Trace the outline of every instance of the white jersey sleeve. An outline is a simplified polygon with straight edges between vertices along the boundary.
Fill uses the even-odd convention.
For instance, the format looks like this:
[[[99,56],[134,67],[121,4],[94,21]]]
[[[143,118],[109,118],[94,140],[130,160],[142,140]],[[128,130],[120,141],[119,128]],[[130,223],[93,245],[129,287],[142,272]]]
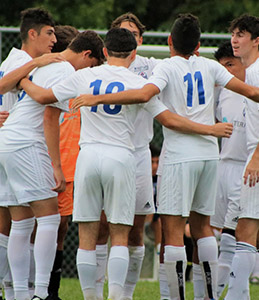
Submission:
[[[0,67],[0,78],[4,76],[10,72],[22,66],[31,60],[32,60],[31,56],[26,52],[25,51],[14,48],[13,47],[8,56],[3,62]],[[17,101],[19,92],[21,92],[16,89],[13,90],[3,95],[0,95],[0,111],[9,111],[15,103]]]

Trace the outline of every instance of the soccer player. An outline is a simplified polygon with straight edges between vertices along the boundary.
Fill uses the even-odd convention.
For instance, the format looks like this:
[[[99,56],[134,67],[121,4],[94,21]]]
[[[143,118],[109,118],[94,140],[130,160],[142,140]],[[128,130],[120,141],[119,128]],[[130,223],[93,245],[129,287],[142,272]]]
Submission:
[[[52,54],[42,55],[46,53],[50,53],[52,48],[56,42],[53,26],[54,26],[54,21],[48,12],[40,8],[30,8],[21,12],[20,37],[21,35],[22,44],[21,49],[13,48],[4,62],[0,66],[0,94],[0,126],[1,128],[9,115],[9,111],[17,100],[19,91],[16,89],[16,85],[22,77],[35,68],[61,59],[60,55]],[[11,219],[7,207],[0,206],[0,258],[1,262],[0,275],[0,279],[1,283],[8,267],[7,260],[7,245],[11,222]],[[11,278],[9,276],[4,279],[5,291],[5,295],[6,299],[12,297]],[[1,199],[0,205],[5,205],[6,199]]]
[[[217,191],[215,213],[211,218],[210,224],[218,229],[222,230],[220,245],[220,252],[218,264],[218,287],[217,296],[220,297],[224,288],[228,283],[231,266],[235,251],[236,246],[235,231],[240,211],[240,196],[243,171],[247,157],[246,139],[245,104],[244,97],[225,89],[222,89],[217,100],[216,117],[219,122],[230,122],[234,125],[233,133],[230,139],[222,139],[221,145],[220,158],[218,169],[218,186]],[[220,46],[215,53],[215,58],[231,73],[241,80],[245,81],[245,69],[239,57],[234,57],[231,42],[229,41]]]
[[[205,137],[201,135],[188,135],[164,129],[166,149],[159,194],[159,204],[158,211],[162,216],[162,220],[165,236],[165,265],[172,299],[184,299],[184,270],[186,262],[186,256],[183,241],[183,234],[188,215],[192,236],[197,242],[199,259],[206,275],[208,287],[207,291],[210,299],[216,298],[217,272],[217,244],[209,223],[209,216],[214,214],[214,208],[216,189],[216,177],[218,154],[217,140],[212,137]],[[178,17],[174,24],[168,41],[172,57],[158,64],[153,71],[154,75],[142,89],[126,91],[112,95],[81,95],[73,103],[74,107],[85,105],[109,104],[145,102],[161,91],[160,97],[170,110],[193,120],[198,120],[204,124],[214,124],[214,84],[221,85],[259,101],[259,89],[246,84],[231,75],[225,68],[215,61],[192,55],[199,48],[200,30],[198,19],[190,14],[185,14]]]
[[[56,191],[63,191],[65,187],[65,180],[62,172],[59,153],[59,138],[58,133],[59,127],[55,131],[51,128],[43,128],[43,116],[45,107],[36,103],[23,92],[4,125],[0,130],[0,141],[1,195],[1,199],[5,197],[12,217],[12,224],[8,247],[8,255],[14,283],[15,296],[16,300],[29,300],[27,274],[29,239],[34,223],[34,215],[38,223],[35,241],[34,252],[36,272],[35,279],[35,295],[32,299],[45,299],[48,294],[48,286],[50,274],[52,268],[56,250],[57,232],[60,221],[60,216],[58,212],[57,197]],[[46,87],[50,86],[59,80],[66,77],[77,69],[98,64],[101,57],[103,43],[99,36],[93,31],[88,31],[79,34],[62,54],[67,62],[51,64],[35,71],[32,80]],[[52,168],[45,143],[47,143],[53,166]],[[54,105],[53,109],[63,109],[63,107]],[[17,253],[16,248],[23,249]]]
[[[230,136],[232,127],[230,124],[203,125],[194,123],[189,120],[172,113],[157,100],[153,99],[146,105],[123,106],[119,105],[104,105],[81,109],[82,124],[80,142],[81,150],[77,161],[75,183],[75,198],[73,220],[79,223],[79,238],[80,242],[77,257],[77,263],[80,280],[85,299],[95,299],[96,258],[95,250],[98,233],[100,216],[103,206],[108,220],[112,245],[108,263],[109,299],[120,299],[128,268],[128,234],[133,223],[135,207],[135,182],[135,166],[132,152],[133,148],[132,137],[134,130],[134,121],[138,109],[146,109],[162,123],[169,128],[186,132],[197,132],[207,134],[211,134],[218,125],[223,125],[216,135]],[[92,93],[96,95],[100,93],[110,93],[143,85],[147,82],[126,69],[135,58],[137,44],[133,35],[126,29],[114,28],[107,33],[104,50],[108,64],[92,69],[84,69],[51,89],[45,90],[36,86],[27,79],[22,80],[22,86],[38,103],[48,103],[65,100],[82,93]]]
[[[151,154],[149,148],[149,144],[153,137],[153,118],[146,110],[140,110],[134,124],[136,133],[133,140],[135,149],[134,154],[136,162],[136,204],[134,222],[133,226],[129,234],[129,242],[128,244],[130,257],[127,278],[124,286],[123,299],[132,299],[135,287],[140,275],[142,265],[145,253],[145,250],[143,234],[146,215],[154,213],[154,209],[152,189]],[[106,269],[105,253],[108,257],[108,249],[107,245],[108,233],[104,234],[104,230],[108,231],[108,226],[100,226],[100,236],[102,240],[98,240],[97,251],[98,272],[97,281],[98,299],[103,299],[103,287]],[[142,45],[145,27],[135,15],[131,13],[125,13],[114,20],[111,25],[111,28],[125,28],[132,32],[136,40],[138,46]],[[135,59],[130,65],[128,69],[134,73],[141,76],[146,79],[150,77],[155,66],[160,60],[136,55]]]
[[[239,300],[247,299],[247,291],[249,287],[248,281],[255,265],[257,252],[256,243],[259,226],[259,187],[258,183],[259,173],[259,169],[258,165],[259,159],[259,148],[258,144],[259,136],[259,106],[246,98],[246,132],[248,156],[244,173],[244,182],[242,183],[240,205],[241,210],[236,231],[237,246],[231,269],[228,292],[225,299],[228,300],[241,299]],[[254,16],[246,15],[233,20],[230,26],[230,30],[232,34],[231,42],[233,49],[234,55],[241,58],[242,63],[246,68],[246,75],[245,79],[246,83],[256,86],[258,86],[259,75],[259,52],[258,48],[259,44],[259,18]]]

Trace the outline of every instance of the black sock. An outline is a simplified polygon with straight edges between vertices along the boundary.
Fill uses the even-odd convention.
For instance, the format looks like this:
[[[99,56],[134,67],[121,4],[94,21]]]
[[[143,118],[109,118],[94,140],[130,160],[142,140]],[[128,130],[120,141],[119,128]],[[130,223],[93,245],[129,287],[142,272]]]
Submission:
[[[51,274],[50,279],[48,290],[49,294],[52,295],[58,296],[58,292],[60,285],[61,275],[62,269],[63,255],[63,251],[57,250],[53,267]]]

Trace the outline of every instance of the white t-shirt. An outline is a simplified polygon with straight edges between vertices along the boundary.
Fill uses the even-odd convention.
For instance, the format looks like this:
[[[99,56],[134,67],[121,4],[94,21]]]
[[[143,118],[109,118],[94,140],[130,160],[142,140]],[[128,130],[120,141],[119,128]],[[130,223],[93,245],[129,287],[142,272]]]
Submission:
[[[136,134],[133,137],[133,142],[136,149],[140,149],[144,147],[149,148],[149,144],[153,137],[153,119],[151,115],[145,110],[139,110],[135,122],[135,130]],[[152,75],[152,71],[154,68],[161,60],[156,59],[151,57],[151,58],[144,57],[137,55],[135,60],[131,64],[128,69],[137,75],[141,76],[146,79],[147,79]]]
[[[31,56],[26,52],[22,50],[14,48],[13,47],[8,56],[3,62],[0,67],[0,78],[12,71],[22,66],[31,60],[32,60]],[[15,89],[3,95],[0,95],[0,111],[9,111],[17,100],[17,99],[19,92],[17,89]]]
[[[253,151],[254,151],[257,146],[259,139],[259,104],[249,99],[246,99],[246,125],[247,145],[247,149],[250,155]],[[246,69],[246,78],[245,82],[250,85],[259,87],[259,57],[255,62]]]
[[[26,147],[30,146],[36,143],[41,143],[45,145],[43,122],[45,106],[38,103],[33,100],[22,90],[18,103],[17,101],[10,111],[10,114],[3,127],[0,128],[0,152],[14,151]],[[32,76],[32,81],[36,84],[45,88],[49,88],[54,84],[67,77],[75,71],[71,64],[67,62],[63,62],[59,63],[54,63],[40,68],[35,71]],[[68,111],[68,102],[64,103],[58,103],[51,105],[62,110]]]
[[[245,100],[244,96],[223,88],[220,93],[217,101],[216,112],[216,118],[221,122],[229,122],[233,124],[233,132],[230,138],[222,138],[221,145],[221,149],[220,156],[221,160],[232,160],[240,162],[246,162],[247,156],[248,155],[246,141],[246,130],[245,107]]]
[[[139,109],[145,109],[150,112],[153,117],[167,109],[161,102],[154,98],[146,104],[126,105],[100,105],[93,107],[81,107],[81,131],[79,143],[81,147],[89,143],[100,143],[123,147],[134,150],[132,138],[135,133],[134,123]],[[112,66],[107,64],[98,67],[90,68],[86,68],[78,71],[67,79],[52,88],[54,94],[59,101],[63,101],[70,98],[73,98],[81,94],[96,94],[114,93],[125,90],[140,88],[146,83],[146,80],[134,74],[124,67]]]
[[[215,84],[224,86],[230,81],[233,76],[225,68],[215,61],[206,58],[193,55],[188,59],[179,56],[175,56],[168,59],[165,59],[154,68],[153,73],[148,82],[157,86],[161,90],[160,98],[164,104],[168,107],[170,111],[174,112],[193,121],[204,124],[211,125],[215,123],[214,110],[214,88]],[[218,159],[218,146],[217,139],[211,136],[207,136],[190,134],[185,134],[165,128],[163,128],[166,150],[164,163],[168,164],[173,163],[189,161]]]

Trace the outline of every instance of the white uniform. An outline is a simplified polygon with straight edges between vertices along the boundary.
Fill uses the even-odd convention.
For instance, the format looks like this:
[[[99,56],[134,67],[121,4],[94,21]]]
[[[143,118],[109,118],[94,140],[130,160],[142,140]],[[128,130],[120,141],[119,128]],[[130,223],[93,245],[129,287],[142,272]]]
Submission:
[[[8,205],[16,205],[38,200],[54,197],[58,194],[51,190],[55,185],[50,158],[48,154],[44,136],[43,121],[45,106],[39,104],[33,100],[25,93],[21,91],[21,94],[11,110],[8,118],[0,130],[0,197],[1,203],[5,203],[6,199],[8,200]],[[33,74],[33,82],[39,85],[47,88],[74,72],[72,65],[65,62],[48,65],[37,70]],[[68,106],[66,102],[65,104],[52,105],[68,112]]]
[[[252,101],[246,98],[246,129],[247,143],[248,157],[245,168],[249,163],[256,148],[259,140],[259,104]],[[240,203],[241,211],[240,218],[246,218],[259,219],[259,186],[258,182],[254,187],[249,188],[249,184],[245,185],[242,180],[241,198]],[[255,62],[246,69],[246,83],[255,86],[259,87],[259,58]]]
[[[151,214],[155,212],[153,196],[152,169],[151,159],[151,155],[149,145],[153,137],[153,119],[151,115],[147,111],[143,110],[139,110],[134,124],[135,128],[135,134],[133,137],[133,141],[135,148],[134,154],[136,162],[136,202],[135,215],[144,215]],[[131,64],[128,69],[132,72],[143,77],[147,79],[152,75],[152,71],[156,65],[160,60],[157,59],[144,57],[137,55],[135,60]]]
[[[232,123],[234,127],[233,132],[230,138],[222,138],[221,146],[220,159],[218,171],[218,186],[217,190],[215,214],[211,218],[211,225],[220,228],[229,228],[235,230],[240,212],[240,196],[242,180],[242,175],[247,157],[246,134],[245,109],[245,97],[223,88],[219,95],[216,110],[216,118],[221,122],[228,122]]]
[[[167,214],[189,216],[189,211],[193,210],[199,213],[207,215],[212,215],[214,210],[216,187],[216,178],[218,154],[218,146],[216,137],[190,134],[185,134],[163,128],[166,149],[165,154],[159,196],[159,200],[158,213]],[[219,63],[202,57],[198,57],[194,55],[187,59],[177,56],[166,59],[155,67],[153,71],[154,75],[147,81],[158,87],[162,92],[160,97],[163,102],[171,111],[197,122],[209,125],[214,124],[214,88],[215,84],[225,86],[233,76],[223,67]]]
[[[135,131],[134,123],[139,109],[147,109],[154,117],[166,109],[164,105],[155,99],[148,103],[143,105],[101,105],[93,107],[85,107],[81,108],[81,117],[82,123],[81,127],[80,144],[81,150],[77,161],[75,177],[75,187],[73,221],[95,221],[99,220],[102,207],[104,208],[108,221],[114,223],[128,224],[132,226],[135,209],[136,188],[135,187],[135,162],[133,154],[134,148],[133,138]],[[141,87],[147,82],[139,76],[137,76],[124,67],[105,65],[94,68],[88,68],[78,71],[67,80],[53,87],[53,91],[57,99],[60,101],[82,94],[88,93],[99,94],[108,93],[132,89]]]
[[[25,51],[14,48],[13,47],[8,56],[3,62],[0,67],[0,78],[12,71],[20,67],[25,64],[31,60],[32,60],[31,56],[26,52]],[[16,88],[15,90],[9,92],[3,95],[0,95],[0,111],[9,111],[17,100],[17,95],[18,97],[19,92]]]

